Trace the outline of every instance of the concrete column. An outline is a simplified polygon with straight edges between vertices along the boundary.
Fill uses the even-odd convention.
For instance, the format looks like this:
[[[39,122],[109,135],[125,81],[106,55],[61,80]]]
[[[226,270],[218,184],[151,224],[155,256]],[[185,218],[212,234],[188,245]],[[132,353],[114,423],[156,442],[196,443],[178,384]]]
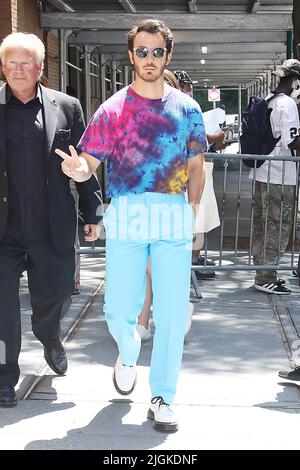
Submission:
[[[259,79],[257,80],[258,94],[257,92],[258,96],[261,96],[262,92],[262,87],[260,76]]]
[[[268,73],[266,72],[264,73],[265,83],[265,97],[268,93],[269,88],[268,83]]]
[[[242,103],[241,97],[241,93],[242,89],[240,85],[239,84],[238,91],[238,105],[239,121],[240,124],[241,120],[241,115],[242,111],[241,106],[242,108],[241,101]]]
[[[112,60],[111,63],[111,70],[112,88],[112,93],[115,94],[117,90],[116,77],[116,71],[117,65],[115,60]]]
[[[262,76],[262,97],[265,97],[266,93],[266,77],[264,73]]]
[[[131,84],[135,79],[135,71],[133,69],[130,71],[131,79]]]
[[[66,92],[67,80],[67,67],[66,63],[67,59],[67,30],[62,29],[64,30],[58,30],[59,44],[59,81],[60,91],[65,92]]]
[[[85,103],[85,109],[86,121],[90,120],[91,114],[91,79],[90,72],[91,74],[90,57],[90,50],[89,46],[84,46],[84,75],[85,85],[84,89]]]
[[[269,94],[272,89],[272,85],[271,87],[272,81],[271,76],[271,72],[269,69],[267,72],[267,94]]]
[[[125,65],[124,67],[123,65],[123,75],[124,79],[123,82],[124,86],[128,86],[129,82],[129,67]]]
[[[105,59],[103,54],[101,54],[100,57],[100,63],[101,77],[100,75],[101,83],[100,82],[101,90],[101,102],[103,103],[106,99],[106,89],[105,74],[106,70],[105,63]]]

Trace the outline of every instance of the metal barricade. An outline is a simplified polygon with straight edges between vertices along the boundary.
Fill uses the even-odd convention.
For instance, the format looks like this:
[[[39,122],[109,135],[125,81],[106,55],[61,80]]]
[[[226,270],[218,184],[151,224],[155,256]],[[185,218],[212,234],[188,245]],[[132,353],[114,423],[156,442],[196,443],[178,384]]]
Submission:
[[[205,157],[212,160],[214,164],[213,178],[220,219],[220,226],[204,236],[204,245],[203,249],[204,265],[192,265],[192,281],[197,297],[201,298],[201,290],[196,277],[195,271],[203,271],[252,270],[298,270],[297,264],[299,249],[297,245],[297,232],[300,232],[300,221],[298,205],[299,201],[298,191],[299,185],[299,157],[285,156],[271,156],[213,153],[206,153]],[[253,179],[249,179],[249,169],[242,163],[245,158],[252,159],[256,162],[260,160],[268,160],[268,180],[270,176],[271,161],[284,161],[283,165],[281,189],[281,205],[279,219],[278,250],[278,260],[282,254],[280,249],[282,228],[283,192],[284,186],[285,162],[290,161],[296,162],[297,185],[296,186],[292,228],[289,246],[284,255],[283,261],[276,264],[269,264],[265,263],[266,243],[266,238],[268,226],[268,206],[266,210],[264,225],[264,236],[262,241],[264,255],[262,264],[254,264],[252,258],[254,207],[254,199],[256,183],[255,179],[257,168],[256,163],[253,169]],[[105,246],[98,247],[93,242],[91,246],[81,247],[77,246],[77,254],[105,253]],[[213,267],[205,264],[208,257],[212,257],[217,264]],[[268,188],[271,183],[267,183]]]
[[[298,258],[299,247],[296,246],[297,236],[300,225],[297,221],[298,207],[299,167],[299,157],[287,156],[270,156],[212,153],[206,153],[206,158],[212,159],[214,163],[214,182],[220,217],[220,227],[214,230],[217,234],[212,237],[211,232],[205,234],[204,249],[204,258],[213,257],[216,263],[212,270],[218,271],[235,270],[293,270],[298,268],[295,264],[296,253]],[[271,161],[279,160],[283,162],[281,189],[281,199],[279,221],[278,248],[278,260],[281,254],[281,246],[283,202],[283,198],[285,167],[287,161],[296,162],[297,185],[296,186],[292,230],[288,249],[285,253],[283,262],[278,261],[278,264],[266,264],[265,258],[266,252],[266,238],[268,227],[268,206],[267,204],[264,224],[263,249],[263,263],[254,265],[252,258],[253,235],[254,198],[256,182],[255,180],[257,169],[256,163],[259,159],[268,161],[268,181],[270,180]],[[249,169],[241,161],[246,158],[254,160],[253,179],[249,178]],[[211,270],[212,266],[207,266],[204,261],[204,266],[193,265],[191,270]],[[267,193],[269,193],[270,183],[267,182]],[[196,296],[201,297],[200,293],[196,289]]]

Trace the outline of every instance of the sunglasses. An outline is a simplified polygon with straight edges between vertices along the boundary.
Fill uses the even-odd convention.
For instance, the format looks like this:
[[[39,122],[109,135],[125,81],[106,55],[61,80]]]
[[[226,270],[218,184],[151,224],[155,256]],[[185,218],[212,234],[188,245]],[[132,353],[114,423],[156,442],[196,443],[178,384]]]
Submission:
[[[137,57],[143,59],[147,57],[150,51],[151,51],[153,58],[158,59],[160,59],[164,57],[165,53],[167,50],[166,48],[158,47],[150,49],[146,47],[139,47],[133,49]]]

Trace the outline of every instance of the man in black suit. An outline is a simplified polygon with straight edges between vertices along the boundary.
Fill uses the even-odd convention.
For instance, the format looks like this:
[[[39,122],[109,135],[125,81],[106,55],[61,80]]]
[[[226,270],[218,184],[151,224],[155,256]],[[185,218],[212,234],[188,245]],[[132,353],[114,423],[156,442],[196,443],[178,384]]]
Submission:
[[[50,367],[58,374],[64,374],[67,369],[67,358],[59,337],[61,316],[66,299],[72,294],[74,283],[74,245],[76,225],[76,214],[69,179],[62,171],[60,158],[53,152],[56,147],[67,151],[70,144],[76,146],[84,130],[84,122],[82,110],[78,100],[65,94],[44,87],[38,83],[42,73],[45,50],[43,43],[36,35],[24,33],[12,33],[4,39],[0,47],[0,58],[7,83],[0,88],[0,339],[5,351],[4,358],[0,359],[0,406],[13,406],[18,404],[14,388],[20,376],[18,361],[21,345],[21,334],[19,296],[19,279],[26,257],[29,291],[31,296],[33,332],[43,345],[45,358]],[[93,194],[100,187],[94,177],[86,183],[76,184],[85,218],[84,230],[88,241],[96,240],[97,209],[99,201]]]

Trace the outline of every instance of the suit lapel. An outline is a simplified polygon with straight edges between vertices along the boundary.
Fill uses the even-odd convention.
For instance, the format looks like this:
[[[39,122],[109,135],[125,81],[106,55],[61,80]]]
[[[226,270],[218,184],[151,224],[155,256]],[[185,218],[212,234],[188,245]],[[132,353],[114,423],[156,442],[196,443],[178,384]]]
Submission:
[[[58,114],[59,107],[55,101],[55,97],[53,95],[50,90],[42,86],[41,87],[43,107],[44,109],[44,115],[43,115],[45,127],[47,143],[47,147],[48,157],[50,156],[51,151],[56,129],[57,124]]]

